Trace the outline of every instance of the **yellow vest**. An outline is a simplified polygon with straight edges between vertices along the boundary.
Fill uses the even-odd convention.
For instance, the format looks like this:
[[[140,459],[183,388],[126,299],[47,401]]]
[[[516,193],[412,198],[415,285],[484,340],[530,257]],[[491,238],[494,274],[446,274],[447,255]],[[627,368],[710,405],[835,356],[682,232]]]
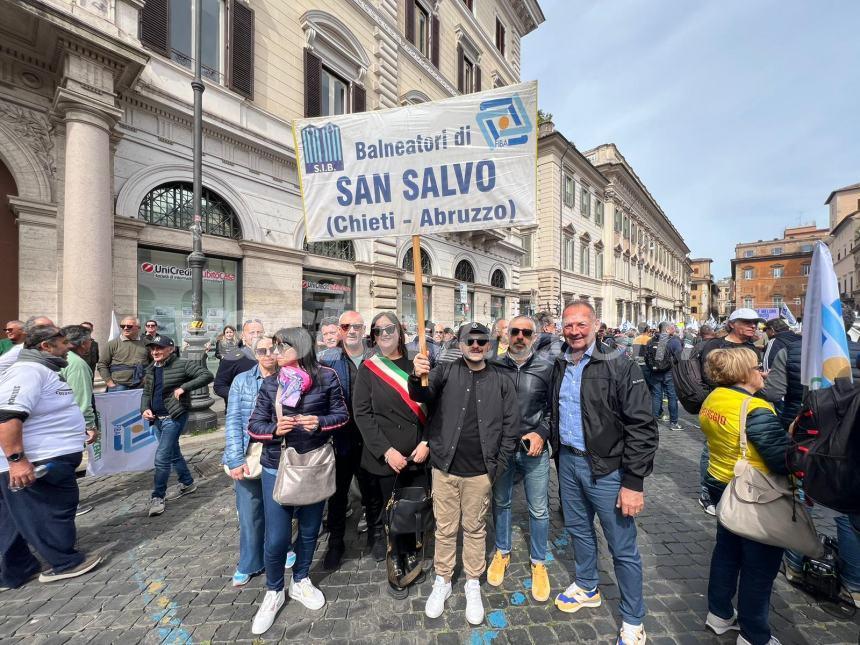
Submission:
[[[748,414],[758,409],[765,408],[775,413],[774,407],[766,401],[726,387],[719,387],[712,391],[703,403],[699,416],[701,428],[707,438],[710,454],[708,473],[717,480],[728,484],[734,476],[734,466],[741,457],[740,446],[740,413],[743,402],[746,398],[751,398],[748,410]],[[747,441],[747,458],[750,464],[764,473],[769,473],[769,469],[752,443]]]

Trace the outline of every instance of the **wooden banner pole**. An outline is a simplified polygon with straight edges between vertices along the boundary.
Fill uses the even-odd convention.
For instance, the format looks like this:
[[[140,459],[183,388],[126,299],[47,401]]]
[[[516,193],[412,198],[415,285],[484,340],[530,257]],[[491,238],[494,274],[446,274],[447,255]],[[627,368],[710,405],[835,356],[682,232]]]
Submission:
[[[416,295],[416,314],[419,352],[429,358],[427,351],[425,324],[423,284],[423,277],[421,259],[420,235],[412,235],[412,245],[414,276]],[[429,382],[428,375],[423,375],[421,381],[423,386],[427,386]]]

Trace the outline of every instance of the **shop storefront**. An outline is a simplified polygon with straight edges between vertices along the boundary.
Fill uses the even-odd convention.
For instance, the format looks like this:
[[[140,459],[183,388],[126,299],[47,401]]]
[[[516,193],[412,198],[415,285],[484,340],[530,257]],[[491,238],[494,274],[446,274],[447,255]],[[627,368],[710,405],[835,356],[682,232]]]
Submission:
[[[148,319],[155,319],[159,324],[160,332],[171,337],[180,345],[189,335],[187,328],[192,319],[191,290],[191,272],[186,263],[186,254],[158,249],[138,248],[138,304],[137,309],[141,324]],[[238,325],[240,309],[239,262],[231,259],[208,257],[203,277],[203,315],[206,334],[214,348],[216,338],[227,324]]]
[[[455,329],[466,322],[472,321],[474,314],[474,291],[471,287],[465,283],[461,283],[455,291],[454,326]]]
[[[411,333],[417,331],[417,306],[415,285],[411,283],[401,283],[400,315],[402,323],[406,324]],[[432,289],[428,286],[423,286],[424,298],[424,317],[425,321],[432,319]]]
[[[500,320],[505,318],[505,297],[493,295],[491,298],[491,318],[493,322]]]
[[[338,317],[346,310],[353,309],[355,301],[354,287],[355,281],[354,276],[305,270],[303,274],[302,287],[302,317],[303,325],[314,336],[319,329],[320,322],[324,317]]]

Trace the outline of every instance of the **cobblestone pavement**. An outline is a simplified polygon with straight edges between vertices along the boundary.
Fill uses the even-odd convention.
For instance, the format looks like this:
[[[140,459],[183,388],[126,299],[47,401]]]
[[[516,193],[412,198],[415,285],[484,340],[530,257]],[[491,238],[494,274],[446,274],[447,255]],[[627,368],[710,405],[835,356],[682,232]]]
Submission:
[[[257,577],[243,590],[234,590],[229,583],[239,549],[232,488],[219,466],[221,434],[195,438],[184,449],[201,483],[198,492],[170,503],[164,516],[145,517],[152,476],[145,474],[81,480],[82,501],[97,505],[94,511],[78,518],[79,541],[83,549],[104,548],[109,552],[107,562],[89,577],[45,586],[37,582],[0,594],[0,643],[172,643],[253,642],[249,624],[264,593],[263,577]],[[601,542],[601,586],[605,604],[570,616],[530,598],[528,584],[527,515],[520,485],[515,502],[515,545],[511,566],[501,589],[482,585],[488,620],[480,629],[469,628],[464,617],[463,577],[458,578],[445,615],[431,621],[422,613],[432,576],[406,600],[395,601],[384,592],[384,568],[372,560],[355,530],[358,512],[350,520],[346,560],[340,572],[322,572],[320,561],[325,551],[325,537],[321,538],[310,575],[329,600],[323,611],[311,612],[289,599],[263,642],[418,643],[615,643],[618,595],[605,545]],[[700,433],[687,418],[685,431],[671,431],[661,426],[661,443],[653,475],[646,481],[646,510],[638,521],[645,572],[648,643],[735,643],[732,637],[716,637],[704,630],[707,576],[715,521],[702,513],[696,501]],[[835,617],[779,576],[773,596],[771,622],[782,643],[858,643],[858,620]],[[553,492],[548,570],[554,594],[568,585],[572,574],[572,556]]]

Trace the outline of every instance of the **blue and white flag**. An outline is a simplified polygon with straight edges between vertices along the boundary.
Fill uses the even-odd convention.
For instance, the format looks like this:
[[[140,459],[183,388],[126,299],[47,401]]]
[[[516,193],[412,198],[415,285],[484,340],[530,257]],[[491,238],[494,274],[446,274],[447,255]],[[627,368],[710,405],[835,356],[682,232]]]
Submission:
[[[780,309],[780,316],[785,319],[787,323],[791,326],[795,326],[797,323],[797,321],[786,303],[783,303]]]
[[[843,325],[842,310],[837,281],[830,252],[825,244],[816,242],[809,279],[803,319],[801,381],[811,389],[829,388],[837,378],[851,378],[852,374],[845,330]]]

